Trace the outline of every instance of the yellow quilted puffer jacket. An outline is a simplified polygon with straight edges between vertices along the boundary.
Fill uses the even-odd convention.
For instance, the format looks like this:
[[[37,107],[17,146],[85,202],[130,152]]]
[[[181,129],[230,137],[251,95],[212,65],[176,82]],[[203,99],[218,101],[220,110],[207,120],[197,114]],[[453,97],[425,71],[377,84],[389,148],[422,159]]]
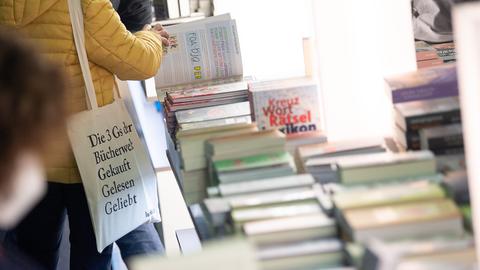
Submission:
[[[141,80],[154,76],[158,69],[162,58],[162,44],[153,32],[141,31],[134,34],[130,33],[121,22],[119,16],[114,10],[109,0],[82,0],[84,19],[86,48],[99,106],[113,102],[114,74],[123,80]],[[72,29],[68,9],[67,0],[0,0],[0,24],[16,28],[33,41],[48,58],[64,66],[70,82],[67,105],[72,113],[87,110],[83,79],[73,39]],[[80,177],[66,135],[62,134],[57,137],[46,158],[47,172],[49,181],[61,183],[80,183]]]

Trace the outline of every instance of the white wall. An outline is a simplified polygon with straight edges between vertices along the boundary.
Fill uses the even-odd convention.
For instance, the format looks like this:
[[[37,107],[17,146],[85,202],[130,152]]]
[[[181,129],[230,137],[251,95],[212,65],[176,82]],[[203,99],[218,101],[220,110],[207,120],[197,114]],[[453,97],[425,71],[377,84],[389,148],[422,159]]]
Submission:
[[[392,134],[391,102],[385,90],[384,76],[416,69],[415,54],[410,6],[409,0],[313,0],[313,7],[315,26],[318,72],[324,99],[326,127],[330,139],[352,139],[360,137],[367,137],[388,136]]]
[[[391,74],[400,73],[416,69],[415,54],[411,17],[410,0],[241,0],[214,0],[215,14],[231,13],[233,18],[237,20],[245,75],[255,75],[258,79],[302,76],[304,72],[302,37],[316,36],[316,74],[320,81],[321,92],[326,129],[329,139],[387,136],[392,134],[391,104],[385,90],[384,77]]]
[[[301,38],[311,36],[313,32],[311,20],[311,0],[215,0],[214,5],[214,14],[230,13],[237,22],[245,75],[254,75],[259,79],[265,79],[300,76],[304,75],[303,51]]]

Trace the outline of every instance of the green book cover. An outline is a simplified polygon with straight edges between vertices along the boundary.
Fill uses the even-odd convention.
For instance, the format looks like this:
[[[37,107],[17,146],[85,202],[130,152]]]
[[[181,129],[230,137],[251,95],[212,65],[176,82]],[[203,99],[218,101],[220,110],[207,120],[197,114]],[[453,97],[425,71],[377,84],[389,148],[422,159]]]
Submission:
[[[236,159],[232,159],[224,160],[214,161],[214,167],[217,172],[223,172],[239,170],[244,170],[262,167],[272,166],[282,164],[289,163],[293,162],[291,155],[285,151],[273,153],[255,155]]]
[[[438,184],[429,182],[428,180],[421,180],[423,181],[418,181],[395,184],[381,186],[370,188],[355,189],[337,193],[334,197],[334,202],[336,207],[343,210],[357,208],[394,204],[425,200],[438,199],[445,197],[445,192]]]

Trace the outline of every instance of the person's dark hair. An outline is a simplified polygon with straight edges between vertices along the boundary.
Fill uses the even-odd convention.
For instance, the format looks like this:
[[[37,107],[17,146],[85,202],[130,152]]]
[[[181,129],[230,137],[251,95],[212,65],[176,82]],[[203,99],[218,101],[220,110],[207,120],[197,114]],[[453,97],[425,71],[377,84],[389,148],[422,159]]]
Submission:
[[[65,112],[65,77],[59,68],[43,58],[31,44],[10,30],[0,28],[0,190],[9,184],[8,180],[12,172],[17,155],[24,150],[32,150],[41,153],[45,150],[49,136],[60,128],[64,128]]]

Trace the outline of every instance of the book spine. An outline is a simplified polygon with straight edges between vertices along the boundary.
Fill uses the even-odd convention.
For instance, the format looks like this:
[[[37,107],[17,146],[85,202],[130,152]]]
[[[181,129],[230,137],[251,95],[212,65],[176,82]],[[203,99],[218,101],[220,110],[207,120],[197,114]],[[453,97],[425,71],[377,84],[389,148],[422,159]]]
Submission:
[[[432,49],[433,50],[423,51],[417,51],[416,54],[416,60],[418,61],[422,61],[427,60],[436,59],[439,57],[436,52],[436,51]]]
[[[453,134],[455,135],[450,135],[446,136],[431,138],[427,138],[428,149],[432,150],[440,149],[461,148],[463,148],[463,138],[462,134]]]
[[[461,121],[460,109],[445,112],[429,114],[422,115],[410,117],[405,118],[406,128],[407,131],[417,131],[423,128],[444,125],[460,123]]]
[[[248,96],[248,100],[250,105],[251,117],[252,122],[254,122],[256,118],[255,115],[256,111],[255,110],[254,96],[249,85]]]
[[[454,48],[448,48],[444,49],[438,49],[437,52],[439,56],[440,57],[445,61],[455,60],[456,58],[456,53]]]
[[[421,149],[421,145],[420,136],[418,131],[409,131],[404,135],[406,136],[407,148],[409,150],[419,150]]]
[[[442,59],[438,58],[440,59],[425,60],[421,61],[417,61],[417,67],[420,68],[424,68],[436,66],[442,65],[444,63],[443,59]]]
[[[425,85],[420,87],[406,88],[399,89],[392,91],[392,101],[394,104],[399,103],[420,100],[425,100],[437,98],[447,97],[454,96],[458,96],[458,87],[457,80],[447,82]]]
[[[454,155],[463,154],[464,152],[464,148],[462,147],[458,147],[454,148],[443,148],[431,149],[431,150],[434,154],[438,156],[441,155]]]

